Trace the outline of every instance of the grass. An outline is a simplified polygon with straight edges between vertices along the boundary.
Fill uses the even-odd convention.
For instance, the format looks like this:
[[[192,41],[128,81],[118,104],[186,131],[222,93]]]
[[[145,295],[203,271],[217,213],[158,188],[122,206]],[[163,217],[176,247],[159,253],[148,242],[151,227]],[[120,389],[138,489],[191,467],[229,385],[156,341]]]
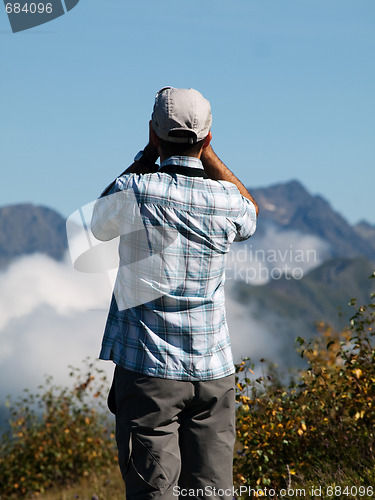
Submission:
[[[54,488],[43,494],[35,495],[31,498],[41,500],[90,500],[94,499],[105,500],[125,500],[125,492],[124,483],[118,468],[116,468],[108,473],[104,473],[99,476],[95,474],[91,476],[87,477],[76,483],[62,488]]]
[[[289,486],[285,483],[285,490],[290,489],[290,494],[300,498],[308,498],[312,500],[318,498],[321,500],[332,500],[332,498],[344,498],[352,500],[372,500],[375,496],[375,486],[370,490],[366,487],[362,486],[362,491],[358,488],[362,483],[358,477],[350,471],[343,471],[338,463],[336,471],[322,471],[317,467],[312,466],[316,474],[316,480],[306,480],[301,476],[294,477]],[[44,494],[35,495],[31,498],[41,500],[125,500],[125,491],[124,484],[119,469],[116,468],[108,473],[99,476],[93,475],[83,479],[79,482],[60,489],[56,488],[51,490]],[[356,488],[358,494],[353,494]],[[342,491],[339,495],[339,487]],[[291,498],[289,494],[286,498]]]

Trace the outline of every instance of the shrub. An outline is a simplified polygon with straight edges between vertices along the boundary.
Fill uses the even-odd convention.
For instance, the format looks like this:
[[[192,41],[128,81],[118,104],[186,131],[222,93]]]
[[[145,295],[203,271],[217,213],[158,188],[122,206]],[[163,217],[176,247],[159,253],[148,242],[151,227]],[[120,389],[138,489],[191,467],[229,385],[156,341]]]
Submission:
[[[25,395],[13,403],[9,403],[11,417],[10,421],[11,431],[2,437],[0,448],[0,499],[7,498],[13,495],[20,496],[44,491],[48,488],[70,482],[80,477],[106,469],[112,468],[116,458],[112,425],[106,418],[103,411],[103,399],[107,383],[102,371],[94,367],[94,363],[86,360],[86,372],[82,373],[80,369],[71,368],[70,376],[74,379],[73,388],[63,388],[54,385],[50,376],[46,378],[45,386],[40,386],[38,393],[34,395],[25,390]]]
[[[289,487],[299,477],[310,481],[318,471],[329,473],[341,468],[351,471],[357,477],[357,486],[371,484],[374,478],[375,454],[375,350],[373,341],[375,317],[375,305],[373,300],[369,305],[359,307],[354,315],[348,328],[338,334],[328,325],[319,325],[319,335],[308,344],[301,338],[297,338],[300,354],[308,361],[308,368],[299,374],[296,381],[285,387],[272,377],[264,376],[254,380],[249,377],[252,366],[248,358],[237,366],[237,399],[238,403],[237,418],[237,435],[239,448],[234,462],[235,482],[261,491],[264,487],[281,488]]]

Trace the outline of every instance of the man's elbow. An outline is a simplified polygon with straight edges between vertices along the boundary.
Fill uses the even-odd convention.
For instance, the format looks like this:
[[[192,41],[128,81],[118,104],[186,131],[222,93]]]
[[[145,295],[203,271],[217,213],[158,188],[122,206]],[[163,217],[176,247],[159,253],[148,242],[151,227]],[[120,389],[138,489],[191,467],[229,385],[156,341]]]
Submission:
[[[258,205],[254,199],[253,198],[253,203],[255,208],[256,214],[257,218],[259,213],[259,209]]]
[[[256,215],[258,218],[259,208],[257,203],[251,195],[249,195],[248,199],[251,201],[254,206],[256,214]]]

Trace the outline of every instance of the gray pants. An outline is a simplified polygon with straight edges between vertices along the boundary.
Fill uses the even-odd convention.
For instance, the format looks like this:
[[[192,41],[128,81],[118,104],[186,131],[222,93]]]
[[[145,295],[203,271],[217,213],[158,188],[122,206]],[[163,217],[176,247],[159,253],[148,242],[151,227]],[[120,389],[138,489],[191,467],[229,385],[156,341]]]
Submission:
[[[116,435],[119,457],[119,464],[125,483],[127,500],[141,500],[154,499],[175,500],[179,498],[212,499],[232,499],[232,465],[235,436],[235,400],[234,375],[211,381],[195,382],[181,381],[152,377],[132,372],[116,366],[113,383],[108,400],[108,406],[116,416]]]

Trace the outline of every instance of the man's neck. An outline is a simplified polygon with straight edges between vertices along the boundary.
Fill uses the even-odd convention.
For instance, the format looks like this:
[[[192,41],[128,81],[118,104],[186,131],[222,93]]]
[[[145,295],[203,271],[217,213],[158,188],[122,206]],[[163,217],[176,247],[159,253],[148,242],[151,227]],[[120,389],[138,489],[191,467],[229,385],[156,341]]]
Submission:
[[[182,156],[190,158],[196,158],[201,159],[201,153],[203,152],[200,152],[196,155],[191,155],[193,154],[187,155],[176,155],[164,156],[161,152],[160,157],[160,162],[162,163],[169,158],[175,156]]]

